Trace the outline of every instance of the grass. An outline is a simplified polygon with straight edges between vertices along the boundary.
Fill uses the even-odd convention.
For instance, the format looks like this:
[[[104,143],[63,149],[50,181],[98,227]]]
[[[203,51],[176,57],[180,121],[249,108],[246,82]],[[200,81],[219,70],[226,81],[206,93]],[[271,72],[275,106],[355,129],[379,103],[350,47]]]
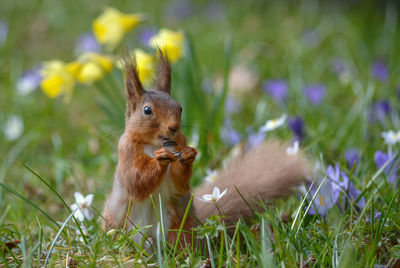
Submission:
[[[0,3],[0,18],[10,25],[6,41],[0,45],[0,126],[4,124],[10,114],[22,115],[24,122],[24,132],[17,141],[5,141],[1,131],[0,156],[0,261],[3,266],[98,266],[279,267],[372,267],[378,265],[398,266],[400,255],[400,234],[398,182],[389,184],[383,168],[377,168],[374,162],[375,151],[387,151],[380,132],[399,128],[400,99],[397,94],[400,48],[397,4],[393,2],[363,1],[345,4],[304,1],[268,2],[250,1],[245,5],[235,1],[225,1],[207,10],[209,2],[190,2],[193,7],[191,15],[181,17],[166,12],[175,2],[156,3],[152,1],[100,1],[95,5],[88,0],[77,3],[70,1],[29,0],[15,1],[7,0]],[[144,12],[150,17],[147,23],[127,35],[115,54],[123,53],[124,47],[143,47],[136,35],[144,27],[183,29],[186,33],[185,56],[173,66],[173,95],[183,106],[183,131],[190,141],[200,138],[196,147],[202,156],[195,162],[192,186],[200,184],[208,169],[221,168],[231,155],[234,146],[222,135],[228,121],[241,137],[241,146],[247,142],[250,130],[256,131],[267,120],[287,113],[290,117],[301,116],[305,123],[306,133],[302,146],[313,159],[317,159],[326,166],[338,163],[365,199],[365,207],[357,208],[342,192],[339,203],[324,216],[306,214],[311,206],[304,197],[300,200],[295,196],[265,206],[265,213],[256,214],[252,222],[237,221],[232,236],[216,215],[196,230],[206,246],[179,249],[178,245],[167,245],[163,228],[148,249],[144,240],[137,244],[130,237],[148,226],[142,226],[136,230],[107,234],[100,229],[102,206],[110,189],[116,162],[116,143],[123,130],[124,106],[122,75],[116,69],[100,82],[90,86],[77,86],[70,102],[47,98],[39,89],[24,97],[15,92],[16,82],[23,71],[49,59],[74,60],[73,47],[80,34],[90,30],[92,21],[106,5],[115,7],[124,12]],[[73,192],[94,193],[94,220],[81,223],[73,218],[69,205],[74,203]],[[288,98],[284,104],[276,102],[261,90],[264,79],[286,79],[289,89]],[[324,84],[328,90],[322,105],[313,107],[304,96],[303,89],[307,84]],[[369,120],[371,103],[388,99],[392,110],[381,120]],[[389,78],[383,82],[371,76],[371,64],[377,60],[384,60],[388,66]],[[350,148],[358,148],[361,158],[354,168],[347,168],[343,153]],[[293,133],[285,126],[267,135],[288,140],[293,139]],[[231,95],[239,102],[239,110],[229,115],[224,104]],[[334,58],[346,63],[347,73],[338,74],[331,70]],[[239,67],[240,72],[236,72],[240,86],[229,75]],[[393,148],[395,162],[400,149],[396,144]],[[375,219],[375,212],[381,212],[381,217]],[[156,209],[164,206],[155,202]]]

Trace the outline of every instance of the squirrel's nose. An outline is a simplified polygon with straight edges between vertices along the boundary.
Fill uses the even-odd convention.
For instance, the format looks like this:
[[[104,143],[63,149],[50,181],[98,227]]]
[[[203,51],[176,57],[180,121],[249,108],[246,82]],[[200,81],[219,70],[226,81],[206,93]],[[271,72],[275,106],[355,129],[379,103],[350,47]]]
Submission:
[[[179,129],[180,128],[179,125],[172,125],[174,126],[169,126],[169,130],[173,133],[177,132]]]

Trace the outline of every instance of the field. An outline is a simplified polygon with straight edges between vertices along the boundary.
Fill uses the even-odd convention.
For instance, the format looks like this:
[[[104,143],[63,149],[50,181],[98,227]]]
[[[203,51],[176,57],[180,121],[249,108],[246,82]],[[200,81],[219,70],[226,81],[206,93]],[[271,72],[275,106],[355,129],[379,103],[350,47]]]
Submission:
[[[2,0],[0,6],[0,151],[0,266],[101,267],[115,266],[148,267],[400,267],[400,206],[398,168],[400,133],[400,49],[399,4],[388,1],[245,1],[197,1],[183,0],[161,1],[120,1]],[[176,245],[167,245],[161,233],[150,249],[131,240],[132,232],[106,233],[101,229],[101,216],[105,199],[110,191],[117,160],[117,141],[124,130],[125,114],[124,75],[119,67],[119,59],[135,49],[141,49],[149,57],[137,61],[145,86],[151,85],[153,47],[152,40],[164,27],[178,44],[169,53],[177,53],[172,65],[172,96],[182,104],[182,131],[199,153],[195,162],[191,185],[195,187],[212,177],[211,173],[222,169],[230,159],[258,146],[264,140],[277,138],[298,144],[316,165],[313,184],[306,183],[299,194],[270,204],[250,222],[238,221],[233,236],[229,236],[218,215],[197,228],[197,237],[206,241],[205,250],[189,248],[178,251]],[[110,7],[121,16],[128,14],[120,34],[101,41],[101,32],[95,23]],[[75,192],[94,197],[81,221],[74,212]],[[268,120],[272,120],[276,129],[262,131]],[[105,58],[95,58],[89,51]]]

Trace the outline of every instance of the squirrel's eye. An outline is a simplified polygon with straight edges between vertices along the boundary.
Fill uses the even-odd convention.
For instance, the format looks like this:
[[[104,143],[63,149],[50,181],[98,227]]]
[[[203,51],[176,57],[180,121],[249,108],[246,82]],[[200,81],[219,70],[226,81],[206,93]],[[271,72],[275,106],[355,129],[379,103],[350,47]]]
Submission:
[[[150,107],[149,106],[145,106],[144,109],[144,114],[147,115],[152,115],[152,111]]]

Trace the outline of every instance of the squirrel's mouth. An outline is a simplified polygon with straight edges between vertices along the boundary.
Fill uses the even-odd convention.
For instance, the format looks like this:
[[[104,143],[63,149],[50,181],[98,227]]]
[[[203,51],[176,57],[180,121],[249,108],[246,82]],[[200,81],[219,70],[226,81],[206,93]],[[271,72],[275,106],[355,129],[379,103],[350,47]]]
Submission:
[[[165,141],[170,140],[170,138],[160,135],[157,137],[159,137],[161,141]]]

